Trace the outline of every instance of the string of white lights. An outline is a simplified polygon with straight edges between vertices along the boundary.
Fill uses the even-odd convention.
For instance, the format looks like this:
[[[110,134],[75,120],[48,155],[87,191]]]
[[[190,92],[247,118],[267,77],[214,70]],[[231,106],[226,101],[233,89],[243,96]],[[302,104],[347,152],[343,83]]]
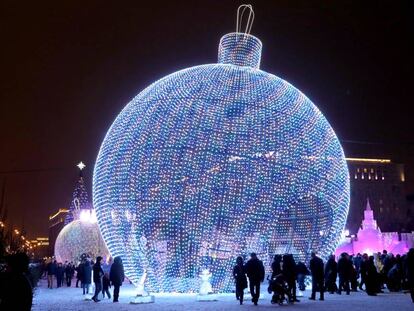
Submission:
[[[292,252],[298,259],[307,260],[312,249],[324,256],[334,251],[347,218],[349,199],[349,175],[342,148],[332,128],[322,114],[306,96],[286,81],[259,69],[262,44],[255,36],[231,32],[221,39],[219,49],[219,63],[197,66],[176,72],[152,84],[135,97],[120,113],[107,133],[100,150],[94,169],[93,197],[100,229],[112,256],[122,256],[128,278],[137,283],[145,268],[148,272],[148,290],[162,292],[195,292],[198,288],[200,271],[209,268],[213,290],[218,292],[229,291],[233,288],[231,269],[237,256],[255,251],[266,263],[277,253]]]
[[[109,258],[109,253],[100,233],[99,228],[96,222],[96,219],[90,210],[83,210],[80,215],[80,219],[75,219],[64,227],[59,234],[56,240],[54,253],[57,261],[63,263],[66,261],[70,262],[79,263],[81,254],[88,254],[93,261],[98,256],[102,256],[105,258]]]

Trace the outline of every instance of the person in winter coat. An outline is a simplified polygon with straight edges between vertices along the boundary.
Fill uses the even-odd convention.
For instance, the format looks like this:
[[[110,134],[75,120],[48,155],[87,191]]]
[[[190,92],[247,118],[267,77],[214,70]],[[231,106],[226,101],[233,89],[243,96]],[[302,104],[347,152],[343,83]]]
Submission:
[[[315,300],[316,296],[316,291],[319,290],[320,294],[320,300],[324,300],[324,264],[322,259],[317,256],[313,251],[311,254],[310,267],[310,269],[312,277],[312,292],[311,297],[308,298],[311,300]]]
[[[350,282],[352,271],[352,262],[349,258],[349,255],[346,253],[342,253],[338,262],[337,266],[339,279],[338,294],[341,294],[341,290],[345,290],[347,295],[351,294],[350,293]]]
[[[325,283],[327,291],[331,294],[335,294],[333,293],[337,291],[336,281],[337,277],[337,263],[334,255],[330,255],[328,260],[325,266]]]
[[[362,258],[360,266],[360,274],[361,280],[359,285],[359,289],[362,290],[364,289],[362,287],[365,283],[365,289],[366,287],[366,278],[368,266],[368,263],[369,259],[367,254],[365,252],[362,256]]]
[[[301,291],[305,291],[306,290],[305,279],[307,275],[310,275],[310,272],[306,266],[303,262],[299,261],[296,266],[297,281],[299,286],[299,290]]]
[[[104,274],[103,270],[101,266],[101,262],[103,258],[100,256],[99,255],[96,259],[96,263],[93,266],[93,279],[95,286],[95,292],[93,297],[92,298],[93,301],[97,302],[101,301],[98,298],[99,293],[102,291],[102,278]]]
[[[120,286],[121,286],[125,278],[123,265],[121,257],[118,256],[114,258],[114,262],[111,266],[109,275],[110,281],[114,287],[113,298],[113,302],[118,302]]]
[[[6,272],[0,273],[0,311],[30,311],[32,306],[32,301],[33,295],[31,282],[29,281],[28,274],[29,257],[24,253],[15,253],[17,254],[10,255],[6,257]]]
[[[67,286],[67,287],[71,287],[71,284],[74,273],[74,269],[72,263],[68,263],[65,269],[66,282]]]
[[[283,265],[282,272],[288,285],[288,289],[290,300],[290,302],[299,302],[299,301],[296,297],[296,263],[293,257],[294,256],[290,254],[286,254],[284,255],[283,256]]]
[[[82,276],[81,283],[83,291],[83,295],[88,294],[91,283],[92,277],[92,269],[91,264],[89,260],[85,260],[85,261],[82,266],[82,273],[81,271]]]
[[[401,290],[401,284],[402,282],[401,271],[399,266],[396,262],[393,267],[388,271],[387,278],[387,287],[390,292],[397,292]]]
[[[48,288],[52,289],[53,288],[53,284],[54,276],[56,275],[57,265],[56,260],[49,262],[47,266],[47,270],[48,284]]]
[[[384,250],[382,256],[380,252],[376,253],[373,254],[374,260],[374,264],[376,268],[378,274],[377,275],[379,285],[380,289],[378,292],[384,292],[382,291],[384,280],[384,268],[383,261],[384,261],[387,254],[386,250],[385,252]]]
[[[392,253],[388,253],[382,261],[384,266],[383,267],[384,280],[385,282],[388,274],[388,273],[392,268],[395,265],[396,261],[396,260],[393,254]]]
[[[265,275],[265,270],[262,261],[258,259],[256,253],[251,253],[251,258],[246,264],[245,269],[246,267],[246,272],[249,279],[250,290],[252,297],[252,302],[257,306],[258,302],[260,295],[260,283],[263,282]]]
[[[407,254],[405,261],[404,268],[405,266],[405,275],[408,287],[410,291],[412,301],[414,304],[414,248],[411,248]]]
[[[78,266],[76,269],[76,276],[77,280],[76,282],[76,286],[77,288],[80,281],[82,287],[83,271],[84,262],[82,261]]]
[[[233,269],[233,276],[235,280],[236,291],[236,299],[239,300],[241,306],[243,304],[244,290],[247,286],[247,281],[245,269],[243,259],[240,255],[236,260],[236,264]]]
[[[379,277],[374,261],[374,256],[369,256],[368,262],[367,262],[365,279],[366,293],[371,296],[376,296],[378,291],[380,290],[380,286]]]
[[[271,265],[272,271],[272,278],[273,278],[282,273],[281,262],[282,264],[282,255],[276,254],[274,257],[274,259]]]
[[[357,280],[360,276],[360,268],[362,261],[362,255],[360,253],[356,253],[358,254],[354,257],[353,258],[353,264],[356,270],[357,274]]]
[[[103,298],[105,298],[105,292],[107,295],[108,299],[111,299],[111,295],[109,291],[110,286],[111,288],[110,282],[109,275],[108,273],[104,273],[104,275],[102,279],[102,290]]]
[[[57,286],[58,288],[62,286],[63,286],[64,274],[64,270],[65,270],[62,264],[63,263],[58,263],[56,271]]]
[[[351,266],[350,277],[350,283],[351,291],[355,292],[359,291],[357,290],[358,286],[358,274],[356,269],[353,263],[354,262],[352,258],[351,260],[351,263],[350,268]]]

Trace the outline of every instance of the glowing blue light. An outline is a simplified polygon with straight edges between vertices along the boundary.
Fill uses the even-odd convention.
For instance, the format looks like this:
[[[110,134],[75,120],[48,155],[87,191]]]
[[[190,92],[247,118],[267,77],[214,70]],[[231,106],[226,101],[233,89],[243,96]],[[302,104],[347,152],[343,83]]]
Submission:
[[[311,250],[319,251],[323,255],[333,252],[340,238],[348,214],[349,192],[348,170],[340,143],[326,119],[307,97],[287,82],[259,69],[262,43],[254,36],[232,33],[221,38],[219,50],[219,63],[197,66],[173,73],[147,87],[124,108],[110,128],[101,147],[94,169],[93,196],[100,230],[112,256],[122,256],[127,276],[136,284],[145,268],[148,272],[148,290],[162,292],[190,292],[198,290],[200,272],[207,267],[212,273],[211,281],[214,291],[228,291],[234,288],[231,271],[236,256],[254,251],[267,263],[275,253],[289,252],[303,260],[307,259]]]

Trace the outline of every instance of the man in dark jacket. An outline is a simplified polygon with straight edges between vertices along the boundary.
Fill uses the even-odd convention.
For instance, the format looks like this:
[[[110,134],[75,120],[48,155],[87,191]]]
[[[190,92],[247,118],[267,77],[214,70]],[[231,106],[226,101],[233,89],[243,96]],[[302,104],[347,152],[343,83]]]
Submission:
[[[271,265],[272,271],[272,278],[277,276],[278,275],[282,273],[281,265],[282,261],[282,255],[276,254],[274,257],[274,259]]]
[[[56,271],[56,275],[57,285],[58,288],[62,286],[63,286],[64,272],[65,270],[62,264],[63,263],[58,263]]]
[[[283,267],[282,272],[287,282],[288,286],[288,291],[290,294],[290,302],[299,302],[299,301],[296,297],[296,281],[297,277],[296,272],[296,263],[293,257],[294,256],[290,254],[286,254],[284,255],[283,256]]]
[[[102,278],[104,274],[103,270],[101,266],[101,262],[103,258],[100,256],[99,255],[96,259],[96,262],[93,267],[93,279],[95,286],[95,292],[93,297],[92,298],[93,301],[97,302],[101,301],[98,298],[99,293],[102,291]]]
[[[330,255],[325,267],[325,283],[327,291],[331,294],[333,294],[337,289],[336,285],[337,273],[337,262],[335,261],[335,257],[334,255]]]
[[[349,259],[349,255],[346,253],[342,253],[339,260],[338,259],[338,264],[337,266],[339,279],[338,294],[341,294],[341,290],[345,290],[347,295],[351,294],[350,293],[350,281],[353,268],[352,263],[353,262]]]
[[[76,286],[77,288],[80,281],[81,285],[82,287],[83,271],[84,262],[81,262],[76,269],[76,276],[77,280],[76,282]]]
[[[86,259],[82,265],[82,269],[81,274],[82,274],[81,283],[83,290],[83,295],[88,294],[89,294],[89,288],[91,284],[91,281],[92,269],[90,261]]]
[[[114,262],[112,265],[110,269],[109,277],[111,282],[114,287],[113,300],[113,302],[118,302],[119,293],[120,287],[122,284],[124,280],[124,270],[122,261],[121,257],[118,256],[114,258]]]
[[[354,258],[353,256],[353,264],[355,267],[357,274],[357,278],[361,277],[360,276],[360,269],[362,261],[362,256],[359,252]]]
[[[367,254],[365,252],[362,256],[362,260],[360,266],[360,272],[361,280],[359,285],[359,289],[362,290],[364,289],[362,287],[365,283],[365,289],[366,287],[366,277],[368,268],[368,264],[369,258]]]
[[[52,289],[53,287],[53,281],[54,277],[56,274],[57,269],[57,265],[56,260],[52,261],[48,263],[47,267],[48,283],[48,288]]]
[[[366,273],[365,279],[366,285],[365,283],[366,289],[366,293],[371,296],[376,296],[378,291],[382,290],[380,288],[379,276],[376,269],[374,262],[374,258],[373,256],[369,256]]]
[[[257,306],[258,302],[260,295],[260,283],[264,281],[265,272],[264,267],[262,261],[260,261],[255,253],[251,253],[251,258],[246,264],[246,272],[249,279],[250,286],[250,290],[252,297],[252,302]]]
[[[68,287],[71,287],[71,284],[74,273],[74,268],[71,262],[66,265],[65,271],[66,283]]]
[[[233,275],[235,282],[235,287],[236,299],[239,300],[241,306],[243,303],[244,293],[244,289],[247,288],[247,280],[245,272],[245,267],[243,261],[243,259],[240,255],[236,260],[236,264],[233,269]]]
[[[319,258],[313,251],[311,254],[310,267],[312,279],[312,293],[310,298],[308,299],[313,300],[315,300],[316,296],[316,291],[319,290],[320,294],[320,300],[324,300],[324,264],[321,258]]]
[[[412,301],[414,304],[414,248],[411,248],[407,254],[405,261],[405,273],[407,281],[408,286],[410,291]]]

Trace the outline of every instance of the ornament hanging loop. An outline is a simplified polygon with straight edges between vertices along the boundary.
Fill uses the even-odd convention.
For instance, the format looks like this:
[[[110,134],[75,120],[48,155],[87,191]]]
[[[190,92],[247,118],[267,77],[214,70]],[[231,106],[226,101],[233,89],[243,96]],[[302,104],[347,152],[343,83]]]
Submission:
[[[247,17],[247,21],[246,26],[244,32],[244,34],[250,34],[255,15],[253,9],[252,5],[248,4],[243,4],[238,7],[237,11],[236,26],[236,33],[241,33],[241,30],[243,21],[243,17],[246,10],[250,11],[249,12]]]
[[[80,209],[80,202],[78,198],[75,198],[73,201],[75,207],[75,211],[79,211]]]

